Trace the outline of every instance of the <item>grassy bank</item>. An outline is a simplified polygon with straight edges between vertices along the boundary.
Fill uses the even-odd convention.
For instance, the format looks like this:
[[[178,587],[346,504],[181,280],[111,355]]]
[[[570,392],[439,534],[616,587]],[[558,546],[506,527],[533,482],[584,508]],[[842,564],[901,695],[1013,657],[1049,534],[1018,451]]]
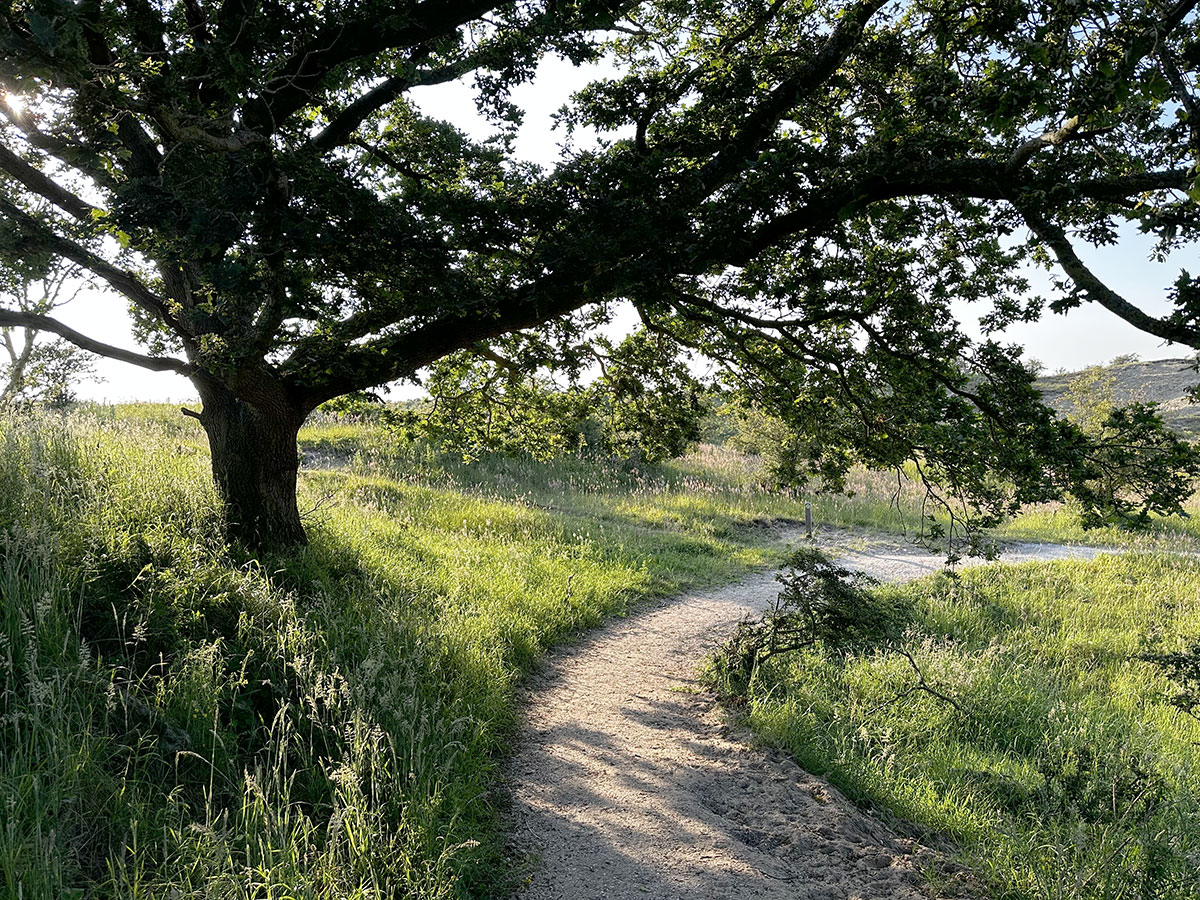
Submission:
[[[956,580],[941,576],[901,588],[878,588],[883,597],[904,611],[903,621],[866,649],[838,653],[820,647],[767,661],[752,681],[745,706],[747,721],[765,740],[788,749],[806,769],[826,774],[855,798],[889,810],[926,840],[959,856],[984,880],[987,894],[1004,898],[1196,898],[1200,890],[1200,721],[1175,705],[1184,685],[1160,658],[1200,646],[1200,563],[1192,559],[1142,554],[966,571]]]
[[[137,408],[52,420],[6,420],[0,424],[0,848],[0,895],[27,898],[324,898],[497,896],[505,873],[492,779],[514,722],[514,685],[541,652],[645,597],[723,580],[779,558],[763,518],[795,510],[796,503],[682,471],[570,460],[547,466],[503,460],[450,463],[423,449],[353,436],[358,465],[307,471],[300,486],[313,546],[298,554],[254,561],[230,552],[219,540],[219,517],[201,437],[191,421]],[[328,444],[329,433],[304,436],[310,457]]]
[[[493,779],[515,724],[514,686],[542,652],[648,597],[727,580],[781,556],[767,521],[803,517],[802,498],[760,488],[756,461],[711,447],[661,467],[572,457],[545,464],[510,458],[450,459],[374,426],[318,418],[302,432],[301,504],[313,545],[299,553],[253,561],[223,546],[203,434],[173,408],[144,406],[93,409],[66,419],[0,420],[0,858],[0,895],[29,898],[257,898],[492,897],[502,893],[506,870]],[[890,506],[891,479],[856,472],[853,497],[816,498],[818,523],[896,528],[912,522]],[[782,673],[773,703],[793,687]]]
[[[925,503],[925,490],[915,479],[915,470],[876,472],[855,466],[848,475],[845,493],[827,494],[812,490],[782,492],[764,485],[764,461],[726,448],[704,445],[683,457],[654,467],[568,457],[549,463],[499,456],[467,461],[434,452],[426,444],[410,441],[371,422],[317,415],[299,433],[303,465],[310,470],[337,469],[378,474],[409,484],[465,490],[504,500],[534,501],[548,507],[560,507],[563,494],[573,497],[571,506],[582,514],[588,511],[580,498],[602,496],[590,511],[602,514],[618,505],[648,515],[667,515],[664,506],[673,504],[685,517],[690,506],[693,522],[713,513],[735,522],[754,518],[800,521],[805,500],[812,502],[816,527],[859,527],[915,537],[920,533],[923,514],[929,513],[945,528],[950,522],[935,503]],[[1028,508],[990,533],[995,540],[1075,543],[1147,550],[1200,551],[1200,497],[1199,493],[1184,505],[1188,516],[1155,516],[1148,529],[1132,530],[1114,526],[1085,529],[1070,504],[1053,503]],[[192,420],[181,417],[176,407],[158,403],[94,408],[92,416],[111,423],[148,424],[199,451],[207,449],[203,435]]]

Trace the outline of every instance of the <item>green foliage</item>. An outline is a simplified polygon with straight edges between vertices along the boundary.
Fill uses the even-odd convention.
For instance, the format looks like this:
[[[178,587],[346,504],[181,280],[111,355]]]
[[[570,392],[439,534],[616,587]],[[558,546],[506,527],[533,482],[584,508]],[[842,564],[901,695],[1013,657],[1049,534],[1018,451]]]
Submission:
[[[1070,381],[1067,394],[1072,407],[1065,421],[1044,410],[1034,415],[1016,409],[1034,400],[1033,376],[1010,349],[992,348],[996,356],[989,366],[1013,366],[1013,381],[1007,385],[993,384],[968,371],[957,374],[958,389],[971,396],[970,402],[951,402],[940,407],[948,422],[929,423],[921,440],[908,443],[913,433],[899,434],[885,425],[891,409],[908,401],[899,395],[875,408],[869,452],[874,466],[893,470],[894,487],[888,492],[893,502],[904,506],[921,539],[956,556],[988,554],[987,532],[1013,520],[1025,506],[1070,500],[1081,527],[1072,538],[1088,540],[1079,532],[1109,526],[1146,529],[1160,516],[1188,516],[1185,506],[1200,476],[1200,450],[1164,425],[1154,404],[1135,403],[1118,409],[1113,403],[1115,377],[1096,366]],[[842,494],[855,459],[869,450],[861,440],[856,453],[835,453],[841,429],[862,429],[865,421],[857,417],[846,419],[838,411],[778,385],[756,382],[749,387],[764,398],[735,394],[721,412],[737,424],[730,446],[763,456],[772,482],[783,487],[801,487]],[[978,402],[998,410],[1013,405],[1001,425],[970,410]],[[948,442],[956,446],[949,456],[938,447]],[[903,396],[914,397],[920,388],[913,386]],[[1018,435],[1021,443],[1006,443]]]
[[[815,548],[801,548],[790,555],[784,562],[785,571],[777,577],[783,587],[772,606],[759,622],[742,621],[717,658],[715,674],[724,693],[742,694],[748,689],[759,666],[777,655],[790,653],[819,644],[829,653],[844,653],[879,639],[893,629],[900,618],[899,611],[874,598],[866,589],[876,582],[870,577],[835,564]]]
[[[746,720],[763,739],[785,747],[809,770],[824,774],[853,795],[915,824],[931,843],[950,849],[985,880],[989,894],[1016,900],[1047,900],[1143,897],[1184,900],[1197,897],[1195,848],[1200,845],[1200,722],[1179,708],[1193,662],[1190,652],[1200,631],[1200,565],[1188,557],[1132,554],[1095,560],[969,569],[952,578],[942,575],[904,587],[877,588],[874,602],[904,614],[899,627],[851,652],[819,644],[762,663],[746,694]]]
[[[1070,492],[1082,508],[1081,518],[1085,527],[1112,524],[1146,527],[1152,514],[1183,514],[1183,502],[1190,496],[1200,475],[1200,451],[1165,426],[1153,403],[1135,403],[1117,408],[1113,400],[1116,377],[1095,366],[1070,381],[1066,395],[1074,407],[1069,416],[1089,439],[1092,448],[1076,475]]]
[[[702,401],[703,387],[688,369],[686,358],[679,357],[676,345],[658,334],[639,329],[615,346],[605,341],[600,355],[601,375],[587,393],[587,402],[602,422],[604,447],[608,452],[654,462],[679,457],[699,440],[705,408]]]
[[[409,416],[410,426],[446,450],[461,453],[467,460],[489,452],[526,453],[538,460],[548,460],[580,447],[588,413],[583,392],[560,390],[543,377],[476,357],[469,353],[457,353],[438,361],[424,383],[432,398],[428,411]]]
[[[9,266],[69,258],[133,303],[135,324],[155,356],[105,353],[193,377],[216,436],[251,421],[259,433],[217,442],[218,472],[255,468],[246,447],[281,443],[323,401],[415,376],[444,358],[447,381],[513,411],[453,410],[467,452],[526,444],[539,456],[558,452],[557,403],[536,378],[523,387],[461,370],[460,353],[501,353],[513,343],[531,346],[570,382],[582,353],[628,300],[649,329],[728,367],[755,401],[806,439],[788,465],[834,484],[856,461],[888,469],[919,461],[939,495],[967,499],[984,525],[1025,504],[1059,496],[1088,443],[1049,418],[1010,347],[966,337],[956,317],[971,308],[990,333],[1094,300],[1162,338],[1200,347],[1197,280],[1183,272],[1168,295],[1171,313],[1154,318],[1108,289],[1080,260],[1074,244],[1108,247],[1136,225],[1160,254],[1193,245],[1200,231],[1190,87],[1198,71],[1193,9],[1121,0],[1008,2],[984,9],[924,0],[776,3],[693,0],[419,4],[401,9],[387,1],[242,3],[211,0],[124,5],[15,0],[3,6],[0,76],[16,102],[3,128],[0,261]],[[549,57],[606,64],[556,117],[568,135],[599,136],[544,167],[517,156],[515,91]],[[635,381],[619,380],[622,395],[607,412],[608,442],[662,459],[690,441],[691,393],[682,382],[641,394]],[[292,492],[254,474],[220,479],[234,524],[246,519],[247,539],[303,541],[295,510],[258,525],[254,513]],[[466,80],[493,134],[476,139],[421,109],[414,90]],[[1030,297],[1024,266],[1055,262],[1063,277],[1049,298]]]
[[[1102,431],[1105,423],[1115,407],[1115,394],[1116,376],[1100,366],[1092,366],[1080,373],[1069,381],[1065,395],[1072,407],[1067,416],[1090,435],[1099,435]]]
[[[6,380],[8,389],[4,399],[10,406],[41,406],[58,409],[64,408],[76,401],[75,389],[81,381],[87,380],[94,373],[94,358],[68,342],[60,339],[37,342],[18,371],[17,366],[0,364],[0,380]]]
[[[698,441],[704,410],[701,384],[691,375],[673,343],[640,330],[614,346],[605,338],[596,338],[596,346],[582,349],[583,358],[593,360],[600,370],[589,385],[577,378],[565,388],[558,387],[541,368],[539,356],[527,354],[521,363],[490,352],[482,355],[468,352],[452,354],[433,365],[424,385],[432,397],[427,409],[390,416],[406,432],[423,435],[445,450],[460,453],[468,460],[492,452],[529,455],[538,460],[549,460],[569,452],[584,451],[654,463],[680,456]]]
[[[816,435],[802,434],[787,426],[783,420],[754,403],[733,395],[720,407],[718,415],[730,422],[732,430],[726,440],[727,445],[735,450],[761,457],[766,465],[766,475],[774,486],[786,489],[806,484],[820,475],[805,463],[819,452],[813,445],[821,439]],[[834,465],[830,470],[832,484],[837,484],[843,478]]]
[[[358,391],[349,393],[322,403],[318,408],[319,412],[329,415],[340,416],[369,416],[377,411],[383,401],[377,393],[366,391]]]

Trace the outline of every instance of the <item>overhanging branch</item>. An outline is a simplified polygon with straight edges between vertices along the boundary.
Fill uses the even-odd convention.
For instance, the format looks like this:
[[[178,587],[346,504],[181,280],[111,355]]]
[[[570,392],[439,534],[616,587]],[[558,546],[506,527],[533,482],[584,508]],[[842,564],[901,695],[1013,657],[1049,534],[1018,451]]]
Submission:
[[[0,170],[8,174],[32,192],[48,200],[80,221],[89,221],[96,208],[61,186],[1,143],[0,146]]]
[[[963,196],[982,200],[1009,201],[1015,190],[1008,172],[1008,163],[978,158],[960,160],[928,161],[826,186],[803,203],[766,221],[731,242],[722,237],[721,250],[712,254],[721,261],[733,265],[742,265],[760,253],[795,236],[824,226],[850,211],[875,203],[909,197]],[[1188,190],[1192,176],[1187,169],[1181,168],[1065,183],[1041,184],[1035,179],[1022,182],[1024,188],[1054,195],[1056,200],[1064,202],[1075,198],[1113,202],[1157,191]]]
[[[318,368],[329,365],[337,371],[323,381],[305,389],[306,398],[314,407],[325,400],[357,390],[373,388],[412,374],[451,352],[517,331],[537,326],[591,303],[589,293],[579,280],[568,276],[547,276],[540,281],[530,285],[494,315],[482,315],[468,310],[423,324],[410,331],[378,338],[358,346],[321,347],[314,344],[299,350],[282,366],[286,374],[311,369],[316,359]]]
[[[186,376],[192,373],[193,367],[184,361],[168,357],[149,356],[120,348],[88,337],[54,318],[27,312],[0,310],[0,326],[19,327],[52,333],[89,352],[156,371],[173,371]]]
[[[1035,235],[1051,249],[1063,270],[1073,282],[1087,297],[1140,330],[1170,342],[1180,343],[1200,350],[1200,331],[1177,323],[1151,316],[1110,288],[1088,267],[1075,251],[1065,230],[1029,206],[1017,203],[1016,207]]]

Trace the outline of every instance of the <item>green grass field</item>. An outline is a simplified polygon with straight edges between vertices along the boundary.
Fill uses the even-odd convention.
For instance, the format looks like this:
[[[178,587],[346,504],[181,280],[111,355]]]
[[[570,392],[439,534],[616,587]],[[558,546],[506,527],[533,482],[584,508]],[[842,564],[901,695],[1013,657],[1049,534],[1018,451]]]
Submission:
[[[571,457],[547,464],[496,456],[465,463],[368,425],[318,418],[302,432],[301,504],[313,544],[301,553],[253,560],[225,547],[202,432],[172,408],[141,405],[84,410],[66,418],[0,419],[0,896],[30,898],[450,898],[502,896],[509,875],[494,779],[516,721],[515,687],[543,652],[643,600],[778,563],[784,551],[768,522],[802,518],[803,499],[759,487],[756,462],[711,446],[662,467]],[[765,675],[751,705],[753,725],[866,797],[954,842],[992,882],[1019,896],[1074,896],[1035,888],[1063,859],[1096,860],[1126,839],[1117,826],[1142,814],[1141,780],[1119,799],[1109,832],[1022,831],[1014,824],[1041,814],[1057,753],[1090,773],[1089,798],[1128,764],[1154,790],[1153,816],[1139,830],[1196,814],[1184,801],[1199,736],[1158,698],[1168,688],[1151,667],[1128,656],[1199,633],[1188,565],[1137,556],[1138,570],[1071,568],[1052,569],[1052,595],[984,575],[912,588],[912,645],[937,678],[970,672],[971,708],[1000,703],[986,733],[976,718],[961,723],[921,697],[862,718],[905,674],[885,652],[853,662],[810,656]],[[855,496],[815,498],[819,524],[911,529],[913,510],[891,506],[892,479],[861,472],[852,477]],[[1009,526],[1004,534],[1074,538],[1069,513],[1044,511]],[[1048,750],[1033,739],[1049,709],[1071,726]],[[1152,542],[1177,544],[1191,535],[1191,524],[1164,520]],[[1148,851],[1156,866],[1183,866],[1166,837]],[[1008,797],[995,812],[976,772],[996,770],[989,783]],[[937,772],[962,769],[965,781],[943,796]],[[1097,542],[1135,544],[1147,540],[1113,532]],[[1002,724],[1028,701],[1011,734]],[[1112,749],[1092,733],[1126,740]]]
[[[905,621],[870,647],[851,652],[820,647],[769,660],[756,672],[745,698],[745,720],[765,741],[788,749],[806,769],[826,775],[856,799],[886,811],[922,841],[943,849],[978,873],[984,895],[1005,898],[1194,898],[1200,895],[1200,720],[1172,703],[1182,687],[1156,658],[1200,645],[1200,561],[1187,557],[1138,553],[1097,559],[969,570],[956,579],[942,575],[904,587],[877,587],[879,595],[905,611]],[[918,689],[914,663],[932,690]]]
[[[303,435],[308,458],[328,451],[350,466],[306,471],[300,490],[313,545],[301,554],[258,561],[231,556],[219,540],[219,513],[196,423],[160,409],[129,407],[55,419],[5,421],[0,427],[0,556],[3,562],[0,734],[0,895],[25,898],[494,896],[506,872],[492,788],[515,719],[515,683],[543,651],[648,597],[723,580],[779,560],[781,549],[764,520],[797,513],[796,502],[693,471],[567,460],[550,466],[497,458],[464,465],[361,428],[322,424]]]

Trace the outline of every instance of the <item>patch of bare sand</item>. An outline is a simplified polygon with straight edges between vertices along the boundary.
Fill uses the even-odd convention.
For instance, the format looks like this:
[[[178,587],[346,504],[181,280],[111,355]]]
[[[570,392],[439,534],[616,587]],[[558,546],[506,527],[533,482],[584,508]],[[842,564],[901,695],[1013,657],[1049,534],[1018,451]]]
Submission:
[[[623,900],[627,898],[799,900],[821,898],[912,900],[923,897],[924,878],[912,864],[917,847],[859,810],[827,782],[806,772],[782,754],[753,746],[729,728],[714,699],[698,687],[696,668],[744,616],[762,612],[779,592],[774,573],[762,573],[717,590],[670,599],[606,627],[553,658],[526,684],[526,721],[506,774],[512,797],[512,834],[516,850],[532,860],[522,900]],[[818,545],[845,563],[886,581],[908,581],[942,569],[942,559],[888,539],[828,531]],[[1004,562],[1095,555],[1095,548],[1011,544]]]

